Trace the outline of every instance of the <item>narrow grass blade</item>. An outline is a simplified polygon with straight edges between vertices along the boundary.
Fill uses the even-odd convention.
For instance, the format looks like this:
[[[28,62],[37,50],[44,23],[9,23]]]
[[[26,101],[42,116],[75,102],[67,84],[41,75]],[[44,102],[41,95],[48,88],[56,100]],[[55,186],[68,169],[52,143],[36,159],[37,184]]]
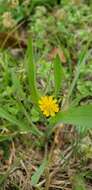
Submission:
[[[85,63],[89,54],[88,49],[89,48],[85,48],[80,54],[77,67],[76,73],[72,83],[70,87],[68,95],[68,100],[70,98],[73,92],[78,79],[80,75],[80,72],[82,67]]]
[[[55,96],[57,96],[61,88],[62,84],[62,82],[64,75],[63,71],[62,64],[58,55],[57,55],[54,61],[54,76],[55,90]]]
[[[15,133],[12,133],[8,134],[0,134],[0,142],[7,140],[12,140],[12,138],[17,134]]]
[[[0,118],[1,118],[5,119],[14,125],[17,126],[16,131],[23,132],[21,133],[26,133],[30,132],[35,135],[38,136],[38,135],[41,136],[43,135],[42,132],[39,131],[35,126],[36,125],[30,126],[29,127],[28,123],[25,124],[24,122],[19,120],[14,116],[10,114],[5,110],[3,109],[5,108],[0,108]]]
[[[36,104],[34,105],[38,105],[39,93],[37,88],[36,79],[36,69],[35,64],[33,58],[33,49],[32,45],[32,41],[31,37],[28,41],[28,45],[26,58],[27,70],[29,84],[31,92],[31,98],[33,102],[34,103]]]
[[[31,182],[32,186],[36,186],[39,181],[39,180],[45,169],[47,164],[47,159],[45,158],[42,163],[38,168],[37,170],[33,175],[31,179]]]
[[[18,79],[17,75],[14,71],[14,70],[11,71],[12,77],[12,78],[14,89],[18,97],[19,95],[20,99],[22,97],[24,97],[24,93],[22,87],[22,85],[21,85],[19,80]]]

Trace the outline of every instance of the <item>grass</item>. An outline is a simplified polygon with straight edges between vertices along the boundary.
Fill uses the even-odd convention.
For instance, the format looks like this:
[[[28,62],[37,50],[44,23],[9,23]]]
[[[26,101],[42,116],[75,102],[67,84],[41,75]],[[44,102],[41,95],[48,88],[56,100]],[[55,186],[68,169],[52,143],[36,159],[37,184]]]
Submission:
[[[91,169],[92,155],[92,120],[91,116],[92,108],[92,77],[91,44],[92,40],[91,36],[92,8],[92,3],[76,1],[53,1],[53,5],[50,0],[44,2],[40,1],[35,1],[24,6],[24,2],[20,1],[19,5],[12,9],[6,4],[2,2],[0,8],[1,19],[0,22],[1,29],[0,42],[0,164],[0,180],[1,190],[13,189],[26,190],[34,189],[37,190],[54,190],[58,189],[69,190],[90,190],[92,187],[92,173]],[[57,101],[60,111],[53,117],[45,117],[39,107],[38,100],[44,95],[48,96],[52,95]],[[8,28],[4,26],[2,16],[7,11],[11,13],[12,18],[16,21],[16,26]]]

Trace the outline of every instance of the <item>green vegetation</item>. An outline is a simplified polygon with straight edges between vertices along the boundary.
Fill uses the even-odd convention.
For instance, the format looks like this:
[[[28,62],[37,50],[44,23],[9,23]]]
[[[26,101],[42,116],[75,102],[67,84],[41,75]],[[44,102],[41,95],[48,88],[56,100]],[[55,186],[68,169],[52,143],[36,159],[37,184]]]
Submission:
[[[56,0],[31,0],[19,0],[7,0],[5,4],[3,0],[0,3],[0,13],[1,17],[0,22],[0,164],[0,180],[1,190],[28,190],[32,189],[39,190],[55,190],[59,189],[68,190],[91,190],[92,186],[92,172],[91,168],[92,162],[92,62],[91,58],[92,30],[92,1],[69,0],[71,1],[63,0],[60,1]]]

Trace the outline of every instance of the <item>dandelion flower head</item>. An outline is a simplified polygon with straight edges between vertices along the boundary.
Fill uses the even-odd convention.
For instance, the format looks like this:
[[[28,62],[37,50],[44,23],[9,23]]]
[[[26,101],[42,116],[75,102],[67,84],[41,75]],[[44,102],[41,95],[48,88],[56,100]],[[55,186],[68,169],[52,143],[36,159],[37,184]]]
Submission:
[[[39,106],[41,110],[46,117],[52,116],[56,115],[54,114],[59,111],[59,107],[57,103],[57,100],[52,97],[54,96],[45,96],[41,97],[41,99],[39,101]]]

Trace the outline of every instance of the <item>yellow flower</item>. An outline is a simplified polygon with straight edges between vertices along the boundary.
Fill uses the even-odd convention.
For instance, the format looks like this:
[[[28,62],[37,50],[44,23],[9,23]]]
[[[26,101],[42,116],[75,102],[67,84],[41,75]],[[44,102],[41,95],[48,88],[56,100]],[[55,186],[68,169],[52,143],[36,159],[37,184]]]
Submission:
[[[46,117],[50,116],[54,116],[56,112],[60,111],[59,110],[59,107],[57,103],[57,100],[52,98],[54,97],[52,96],[45,96],[41,97],[41,99],[39,101],[39,106],[41,110]]]

